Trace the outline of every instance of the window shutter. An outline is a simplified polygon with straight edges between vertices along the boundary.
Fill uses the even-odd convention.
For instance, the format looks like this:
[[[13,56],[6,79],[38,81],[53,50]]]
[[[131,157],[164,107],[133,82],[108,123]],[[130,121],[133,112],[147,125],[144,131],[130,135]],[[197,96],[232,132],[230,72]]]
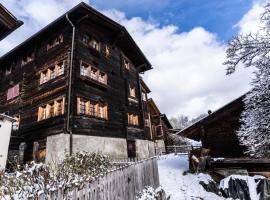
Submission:
[[[42,115],[43,111],[42,113],[43,109],[44,108],[40,107],[38,109],[38,121],[42,120]]]
[[[80,108],[80,97],[77,97],[77,114],[80,114],[81,113]]]
[[[65,97],[63,97],[62,102],[62,114],[66,113],[65,112]]]
[[[103,107],[104,117],[106,119],[108,119],[108,106],[107,105]]]
[[[41,72],[40,77],[40,85],[43,84],[44,76],[43,72]]]
[[[47,80],[48,82],[51,78],[51,71],[52,70],[48,69],[47,74]]]
[[[95,104],[95,116],[99,117],[99,104]]]
[[[8,89],[7,94],[7,100],[10,100],[11,98],[11,89]]]
[[[14,86],[14,95],[13,93],[14,96],[12,97],[15,97],[19,95],[19,84],[18,84]]]
[[[47,119],[48,117],[52,117],[50,115],[50,111],[51,107],[48,103],[46,106],[46,114],[45,118]]]
[[[87,101],[86,104],[86,114],[89,115],[90,113],[90,101]]]
[[[60,113],[58,112],[59,104],[59,103],[56,99],[54,102],[54,116],[58,116]]]

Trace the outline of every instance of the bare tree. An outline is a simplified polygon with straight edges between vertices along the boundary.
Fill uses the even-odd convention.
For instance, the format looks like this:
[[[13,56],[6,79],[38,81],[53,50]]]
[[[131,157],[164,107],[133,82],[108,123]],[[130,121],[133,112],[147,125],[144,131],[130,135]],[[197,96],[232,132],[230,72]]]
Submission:
[[[261,28],[256,35],[249,34],[236,36],[229,44],[227,51],[227,61],[224,63],[227,67],[227,75],[232,74],[240,64],[244,65],[246,67],[253,67],[255,75],[251,83],[253,89],[244,97],[245,109],[241,115],[241,126],[237,133],[240,143],[248,148],[247,149],[246,153],[255,157],[269,157],[270,153],[270,53],[270,39],[269,35],[270,31],[270,2],[264,6],[265,10],[261,18]]]

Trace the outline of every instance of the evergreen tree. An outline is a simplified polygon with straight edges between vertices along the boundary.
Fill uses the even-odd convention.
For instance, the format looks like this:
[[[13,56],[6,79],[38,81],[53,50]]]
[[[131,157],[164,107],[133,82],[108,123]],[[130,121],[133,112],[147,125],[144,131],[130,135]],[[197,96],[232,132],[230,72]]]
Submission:
[[[248,148],[247,149],[246,153],[254,157],[270,157],[270,33],[270,2],[265,6],[265,10],[261,18],[261,28],[256,35],[249,34],[247,35],[240,35],[232,39],[226,52],[227,54],[227,60],[224,65],[227,65],[227,74],[232,74],[240,64],[244,64],[245,67],[254,67],[254,77],[251,83],[252,87],[251,91],[244,97],[245,108],[241,115],[241,126],[237,133],[240,143]]]

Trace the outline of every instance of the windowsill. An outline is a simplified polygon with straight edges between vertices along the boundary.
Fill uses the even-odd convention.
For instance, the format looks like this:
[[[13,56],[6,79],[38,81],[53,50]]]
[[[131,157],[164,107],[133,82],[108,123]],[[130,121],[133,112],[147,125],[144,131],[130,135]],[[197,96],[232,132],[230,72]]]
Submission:
[[[6,103],[12,103],[14,101],[19,100],[17,99],[21,96],[17,96],[11,99],[7,100],[6,99]]]
[[[91,78],[86,76],[80,75],[80,78],[85,81],[92,83],[105,89],[109,88],[108,87],[108,85],[103,83]]]
[[[21,63],[21,67],[25,67],[29,65],[34,63],[34,60],[31,61],[23,65]]]
[[[62,46],[63,42],[61,43],[60,43],[52,47],[48,48],[46,48],[47,53],[50,53],[55,50]]]
[[[142,131],[144,130],[139,127],[140,126],[127,125],[127,129],[129,130]]]
[[[47,81],[43,83],[39,83],[39,86],[42,87],[42,86],[47,84],[50,83],[51,83],[57,80],[58,79],[62,78],[65,74],[64,72],[64,74],[57,76],[54,78]]]
[[[77,114],[77,116],[81,116],[86,117],[92,119],[100,120],[104,121],[108,121],[108,119],[103,118],[90,115],[86,114],[85,114],[79,113],[81,114]]]
[[[35,121],[38,123],[42,122],[46,122],[47,120],[51,120],[55,118],[57,118],[63,116],[64,116],[64,114],[60,114],[60,115],[55,116],[44,119],[39,120]]]
[[[139,102],[137,98],[135,97],[129,96],[128,99],[130,102],[137,103]]]
[[[85,44],[86,43],[81,42],[84,46],[90,50],[92,54],[98,57],[100,57],[100,53],[101,54],[100,50],[98,50],[90,46]]]

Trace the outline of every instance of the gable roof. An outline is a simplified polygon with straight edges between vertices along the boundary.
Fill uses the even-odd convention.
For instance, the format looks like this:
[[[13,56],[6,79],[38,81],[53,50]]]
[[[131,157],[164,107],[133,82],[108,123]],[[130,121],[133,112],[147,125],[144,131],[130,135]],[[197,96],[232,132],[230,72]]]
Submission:
[[[167,114],[163,114],[162,113],[161,118],[164,122],[166,125],[168,129],[172,129],[173,128],[171,124],[166,115]]]
[[[243,100],[245,98],[246,94],[243,95],[225,105],[214,112],[210,114],[191,125],[185,128],[177,133],[176,134],[187,137],[191,139],[198,140],[198,141],[201,139],[199,134],[201,126],[202,125],[207,123],[208,124],[213,122],[219,119],[223,116],[230,110],[238,109],[240,107],[244,105]]]
[[[149,100],[148,98],[147,104],[150,110],[151,115],[155,114],[156,116],[160,116],[161,114],[161,113],[157,106],[152,98],[150,98]]]
[[[0,41],[12,32],[23,24],[23,22],[18,20],[15,16],[13,16],[0,2]]]
[[[141,50],[137,45],[128,32],[125,27],[114,21],[109,18],[88,5],[86,3],[82,2],[64,14],[48,25],[26,40],[22,43],[0,58],[2,60],[4,60],[20,51],[24,48],[31,44],[32,44],[42,38],[47,33],[55,28],[62,23],[68,23],[66,19],[67,14],[71,20],[75,24],[83,19],[90,20],[97,23],[102,26],[104,26],[111,31],[115,33],[117,38],[116,43],[125,53],[128,57],[133,63],[139,72],[143,72],[152,69],[152,67],[150,63]]]

